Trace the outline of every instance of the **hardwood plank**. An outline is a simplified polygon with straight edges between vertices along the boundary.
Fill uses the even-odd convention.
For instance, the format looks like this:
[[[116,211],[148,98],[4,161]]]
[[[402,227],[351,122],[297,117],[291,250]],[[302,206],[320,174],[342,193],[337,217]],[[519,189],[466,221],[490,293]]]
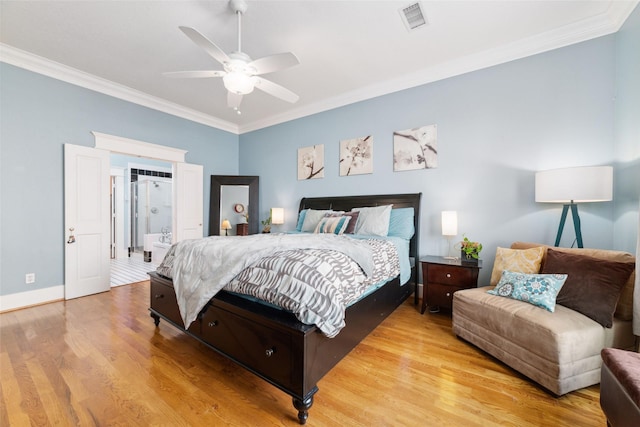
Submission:
[[[0,314],[0,425],[260,425],[297,425],[296,413],[287,395],[162,321],[157,329],[148,313],[148,281],[115,288],[106,293]],[[450,317],[444,313],[420,315],[411,298],[393,313],[322,380],[307,422],[311,426],[412,426],[416,425],[469,426],[603,426],[606,422],[599,405],[599,386],[594,386],[557,398],[495,359],[452,334]]]

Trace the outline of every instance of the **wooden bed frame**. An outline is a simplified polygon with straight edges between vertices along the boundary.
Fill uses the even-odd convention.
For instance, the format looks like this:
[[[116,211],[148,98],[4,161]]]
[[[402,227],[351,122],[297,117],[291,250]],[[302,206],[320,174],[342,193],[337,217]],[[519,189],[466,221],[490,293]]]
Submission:
[[[354,207],[375,206],[393,204],[394,208],[413,207],[415,214],[414,219],[415,233],[410,243],[410,256],[412,260],[412,272],[410,282],[401,287],[398,277],[346,309],[345,326],[336,337],[329,339],[314,326],[301,323],[292,313],[274,308],[222,290],[209,302],[186,331],[179,312],[171,280],[154,272],[150,273],[150,314],[156,325],[163,319],[243,367],[290,395],[297,410],[299,423],[305,425],[314,395],[318,391],[317,382],[330,370],[412,293],[417,305],[417,267],[421,193],[371,196],[303,198],[300,203],[300,211],[307,208],[318,209],[349,210]]]

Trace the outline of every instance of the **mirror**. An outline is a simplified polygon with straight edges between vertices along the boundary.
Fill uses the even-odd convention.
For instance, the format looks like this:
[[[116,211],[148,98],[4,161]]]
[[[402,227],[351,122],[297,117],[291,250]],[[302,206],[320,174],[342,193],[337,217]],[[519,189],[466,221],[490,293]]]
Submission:
[[[258,216],[259,206],[259,176],[211,175],[209,222],[209,235],[220,235],[225,233],[221,228],[223,219],[228,219],[232,228],[227,231],[229,235],[237,235],[238,224],[248,223],[248,234],[259,234],[259,220]],[[246,219],[248,214],[248,222]]]

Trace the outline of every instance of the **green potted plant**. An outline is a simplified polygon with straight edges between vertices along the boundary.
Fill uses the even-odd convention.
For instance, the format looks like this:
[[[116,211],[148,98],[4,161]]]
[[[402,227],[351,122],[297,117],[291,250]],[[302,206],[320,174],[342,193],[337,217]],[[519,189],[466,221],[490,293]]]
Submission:
[[[482,243],[471,241],[465,235],[464,240],[460,242],[461,246],[461,261],[464,263],[470,263],[477,264],[482,247]]]
[[[261,221],[261,223],[263,227],[262,233],[270,233],[271,227],[271,220],[272,222],[271,213],[270,216],[266,219]]]

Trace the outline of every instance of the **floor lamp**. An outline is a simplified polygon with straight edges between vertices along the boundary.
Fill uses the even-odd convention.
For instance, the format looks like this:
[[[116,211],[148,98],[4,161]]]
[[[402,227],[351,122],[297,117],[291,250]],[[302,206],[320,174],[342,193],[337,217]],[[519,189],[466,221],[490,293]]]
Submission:
[[[583,244],[580,219],[578,213],[578,203],[611,201],[613,188],[613,168],[609,166],[595,166],[593,167],[580,167],[557,169],[539,172],[535,173],[535,201],[545,203],[563,203],[563,208],[555,243],[555,247],[559,246],[569,209],[571,211],[578,248],[584,248]]]
[[[458,232],[457,227],[457,211],[442,211],[441,216],[442,232],[443,236],[446,236],[448,241],[448,251],[447,256],[443,257],[446,259],[456,259],[457,257],[451,255],[451,239],[456,236]]]

